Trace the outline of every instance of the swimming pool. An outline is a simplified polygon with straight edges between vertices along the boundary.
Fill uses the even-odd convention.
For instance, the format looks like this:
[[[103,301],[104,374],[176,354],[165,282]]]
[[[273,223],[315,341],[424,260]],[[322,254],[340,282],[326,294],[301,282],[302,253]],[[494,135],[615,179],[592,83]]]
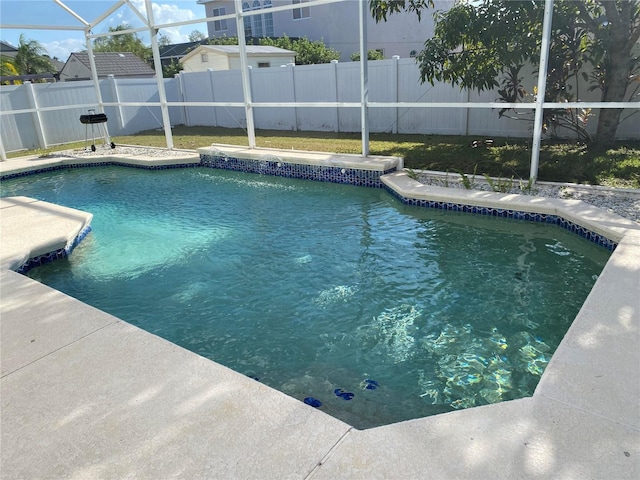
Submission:
[[[113,167],[51,173],[3,183],[3,195],[27,195],[92,212],[94,230],[69,259],[30,271],[30,276],[108,312],[302,400],[310,397],[320,400],[324,411],[362,428],[531,394],[546,363],[567,329],[607,259],[610,252],[557,227],[404,206],[385,191],[195,168],[153,172]]]

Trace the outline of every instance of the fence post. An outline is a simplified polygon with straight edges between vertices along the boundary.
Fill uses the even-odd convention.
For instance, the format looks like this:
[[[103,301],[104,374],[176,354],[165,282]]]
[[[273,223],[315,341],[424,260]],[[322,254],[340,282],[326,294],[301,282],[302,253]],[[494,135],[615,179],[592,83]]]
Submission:
[[[47,146],[46,140],[43,129],[42,120],[40,113],[38,109],[37,100],[34,89],[33,84],[29,81],[25,81],[24,84],[27,95],[27,99],[29,104],[29,108],[34,110],[32,116],[34,123],[35,130],[39,145],[37,146],[40,148],[46,148]]]
[[[290,63],[287,65],[291,67],[292,90],[293,100],[294,104],[297,100],[296,90],[295,69],[295,63]],[[297,113],[298,108],[294,106],[294,120],[293,131],[298,131],[298,117]]]
[[[369,94],[368,90],[369,86],[368,81],[369,74],[368,69],[367,32],[368,5],[366,1],[360,0],[359,5],[359,10],[360,52],[360,114],[361,120],[360,124],[361,130],[361,142],[362,146],[361,151],[363,157],[369,156],[369,123],[368,108]]]
[[[184,73],[181,71],[174,75],[175,80],[176,78],[177,83],[177,87],[179,99],[178,102],[184,102],[186,101],[183,77],[182,74]],[[186,105],[181,105],[182,117],[184,121],[184,126],[190,126],[189,111],[189,107],[185,106]]]
[[[122,108],[120,104],[120,99],[116,80],[114,74],[108,74],[108,83],[110,86],[113,102],[118,104],[116,110],[116,123],[118,134],[122,135],[124,128],[124,120]]]
[[[214,102],[216,101],[215,97],[214,78],[214,70],[212,69],[207,69],[207,71],[209,75],[209,81],[212,101]],[[213,106],[215,107],[212,107],[213,112],[213,116],[214,126],[218,127],[217,116],[217,107]]]
[[[400,56],[394,55],[392,58],[393,62],[392,67],[392,74],[393,78],[392,91],[392,97],[394,102],[399,103],[399,62]],[[398,108],[395,108],[395,119],[393,123],[392,131],[393,135],[398,133],[398,125],[400,117],[399,110]]]
[[[330,60],[333,67],[333,78],[334,86],[335,102],[339,102],[338,87],[338,74],[337,70],[338,66],[338,60]],[[335,107],[335,125],[334,132],[340,132],[340,124],[339,107]]]

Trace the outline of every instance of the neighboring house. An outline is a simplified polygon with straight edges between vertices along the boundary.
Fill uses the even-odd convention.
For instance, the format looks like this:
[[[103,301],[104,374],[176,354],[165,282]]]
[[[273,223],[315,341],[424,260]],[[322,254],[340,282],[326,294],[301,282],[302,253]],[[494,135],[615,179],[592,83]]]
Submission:
[[[198,72],[205,71],[209,69],[216,70],[228,70],[240,68],[239,45],[201,45],[192,51],[184,56],[180,61],[184,68],[184,72]],[[277,67],[295,62],[295,58],[296,52],[271,46],[262,46],[246,45],[248,65],[255,68],[273,67]]]
[[[348,1],[310,7],[306,6],[307,0],[243,0],[243,11],[260,10],[261,14],[244,18],[245,37],[305,37],[312,41],[323,41],[327,46],[341,52],[340,61],[349,61],[352,54],[359,51],[359,1]],[[424,11],[420,22],[414,13],[399,13],[388,16],[388,21],[376,23],[367,9],[367,31],[368,43],[367,50],[378,50],[387,58],[397,55],[403,58],[413,57],[422,50],[424,42],[433,35],[433,22],[430,11]],[[231,0],[197,0],[205,8],[207,17],[223,16],[235,13],[235,2]],[[210,21],[208,25],[209,38],[224,36],[237,36],[236,22],[232,19]],[[300,8],[270,13],[271,8],[298,3]],[[435,8],[446,8],[451,5],[450,1],[438,0]]]
[[[159,48],[159,52],[162,66],[165,67],[170,65],[174,62],[179,62],[185,55],[193,50],[201,44],[208,42],[208,38],[200,41],[166,45]]]
[[[137,56],[130,52],[94,52],[94,59],[98,78],[105,78],[112,74],[117,78],[151,78],[155,76],[155,70]],[[91,79],[91,71],[88,52],[80,52],[71,54],[60,72],[60,81],[78,81]]]
[[[13,58],[17,55],[18,51],[18,49],[12,45],[4,41],[0,41],[0,56],[3,56]]]

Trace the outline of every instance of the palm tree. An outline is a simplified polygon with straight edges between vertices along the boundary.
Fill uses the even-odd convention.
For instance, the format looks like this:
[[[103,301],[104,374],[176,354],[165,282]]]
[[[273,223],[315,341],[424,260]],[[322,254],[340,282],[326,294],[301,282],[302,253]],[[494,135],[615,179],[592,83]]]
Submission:
[[[19,38],[18,50],[14,60],[14,65],[21,75],[26,75],[53,72],[56,71],[47,55],[46,49],[36,40],[27,40],[22,33]]]

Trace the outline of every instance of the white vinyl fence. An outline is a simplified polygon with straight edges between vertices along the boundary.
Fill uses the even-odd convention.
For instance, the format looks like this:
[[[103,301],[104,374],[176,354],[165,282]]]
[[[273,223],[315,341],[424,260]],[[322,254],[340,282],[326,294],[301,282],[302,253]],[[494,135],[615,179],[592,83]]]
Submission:
[[[256,104],[301,102],[351,104],[350,106],[312,107],[282,107],[253,105],[255,128],[260,129],[341,132],[360,132],[360,110],[356,105],[360,100],[360,71],[358,62],[334,63],[329,64],[252,69],[250,73],[252,102]],[[8,152],[67,143],[92,138],[91,126],[82,125],[78,119],[90,109],[97,109],[98,100],[91,81],[0,86],[0,124],[4,149]],[[459,109],[443,108],[426,108],[368,107],[370,132],[521,137],[531,136],[531,123],[498,117],[497,110],[486,108],[466,108]],[[172,125],[238,127],[247,127],[244,106],[217,105],[195,106],[191,102],[226,103],[243,104],[241,70],[180,73],[176,78],[164,80]],[[395,59],[369,62],[369,103],[428,102],[495,102],[498,96],[495,92],[475,93],[442,83],[434,85],[420,83],[418,67],[413,59]],[[126,135],[149,129],[162,129],[162,118],[156,79],[108,79],[99,81],[100,91],[108,120],[106,125],[111,136]],[[640,138],[637,123],[631,120],[620,124],[617,138]],[[101,125],[93,125],[97,137],[101,136]],[[590,128],[595,129],[596,117],[590,121]],[[598,101],[593,96],[582,101]]]

